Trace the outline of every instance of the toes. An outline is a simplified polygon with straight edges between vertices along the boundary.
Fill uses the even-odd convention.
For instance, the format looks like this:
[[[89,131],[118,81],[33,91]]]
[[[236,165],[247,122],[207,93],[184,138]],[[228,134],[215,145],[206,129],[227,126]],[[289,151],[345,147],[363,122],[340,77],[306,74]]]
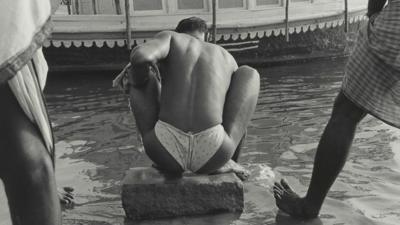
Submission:
[[[278,182],[274,182],[274,186],[283,190],[284,190],[283,186]]]
[[[61,199],[60,197],[60,203],[66,205],[72,203],[72,199],[69,198],[65,196],[64,195]]]
[[[274,198],[277,200],[281,200],[281,196],[278,192],[274,192]],[[278,202],[275,203],[278,205]]]
[[[250,176],[250,172],[246,171],[245,172],[244,170],[243,175],[246,179],[247,180]]]
[[[60,199],[60,203],[63,205],[67,205],[68,204],[68,200],[64,199]]]
[[[74,191],[74,188],[70,187],[65,187],[62,189],[66,192],[70,193]]]
[[[236,173],[237,176],[243,181],[247,180],[249,176],[247,174],[243,173]]]
[[[60,199],[60,203],[64,210],[65,209],[72,209],[74,207],[75,203],[72,199],[64,198],[62,199]]]
[[[68,208],[73,207],[74,203],[74,194],[72,193],[74,190],[73,188],[69,187],[65,187],[61,189],[63,190],[59,190],[58,193],[60,203],[64,208]]]
[[[63,192],[65,193],[60,193],[60,197],[61,196],[64,198],[69,198],[74,199],[74,194],[70,192]]]
[[[286,181],[285,179],[281,179],[281,182],[280,182],[283,187],[288,190],[293,191]]]
[[[64,198],[74,199],[74,195],[71,193],[64,193],[63,196],[64,194]]]
[[[275,190],[279,191],[282,195],[283,194],[285,190],[280,184],[275,182],[274,186],[274,190]]]
[[[278,193],[282,195],[283,194],[283,190],[278,187],[274,186],[273,190],[275,192],[273,193]]]

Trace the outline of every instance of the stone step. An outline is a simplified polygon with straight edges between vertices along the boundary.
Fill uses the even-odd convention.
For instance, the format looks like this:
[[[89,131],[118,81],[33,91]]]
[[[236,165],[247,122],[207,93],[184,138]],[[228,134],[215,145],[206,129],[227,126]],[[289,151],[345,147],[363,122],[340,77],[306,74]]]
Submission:
[[[153,168],[145,167],[139,167],[128,170],[123,181],[122,190],[122,202],[127,218],[133,220],[154,219],[172,217],[211,214],[222,212],[242,212],[244,207],[243,184],[239,178],[234,174],[230,173],[214,175],[205,175],[185,174],[181,177],[170,177]]]

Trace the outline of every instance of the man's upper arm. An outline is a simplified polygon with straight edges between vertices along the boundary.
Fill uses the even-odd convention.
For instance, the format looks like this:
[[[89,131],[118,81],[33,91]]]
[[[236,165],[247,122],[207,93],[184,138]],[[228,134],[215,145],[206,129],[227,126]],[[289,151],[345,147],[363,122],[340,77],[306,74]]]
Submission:
[[[138,64],[149,63],[155,63],[162,59],[166,58],[169,53],[170,45],[172,34],[172,32],[168,31],[164,31],[159,33],[151,40],[133,49],[130,57],[130,61],[133,66]]]

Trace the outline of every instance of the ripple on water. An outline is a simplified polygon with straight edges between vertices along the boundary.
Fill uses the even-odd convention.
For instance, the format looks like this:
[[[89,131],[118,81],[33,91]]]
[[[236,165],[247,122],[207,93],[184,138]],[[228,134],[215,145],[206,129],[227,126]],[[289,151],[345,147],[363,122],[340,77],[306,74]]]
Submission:
[[[371,117],[364,119],[360,125],[347,164],[332,188],[322,209],[320,219],[305,222],[292,219],[278,212],[270,189],[274,181],[284,177],[302,196],[306,193],[312,170],[314,153],[321,134],[329,118],[332,105],[340,87],[343,74],[344,61],[317,62],[258,69],[262,77],[259,102],[248,131],[248,137],[240,160],[253,174],[245,185],[245,211],[240,215],[228,214],[200,217],[141,222],[140,224],[225,224],[242,225],[265,224],[322,224],[326,225],[341,224],[351,225],[380,224],[396,225],[400,220],[399,209],[400,183],[400,132]],[[124,224],[124,215],[119,197],[121,179],[128,168],[136,166],[149,166],[151,161],[143,154],[137,137],[135,124],[127,106],[127,98],[109,86],[113,77],[108,74],[76,74],[61,76],[51,74],[46,92],[50,114],[54,124],[57,147],[57,180],[60,186],[71,185],[75,187],[78,205],[73,209],[64,213],[64,224]],[[0,224],[9,224],[7,207],[0,207]],[[6,205],[4,192],[0,192],[0,206]]]

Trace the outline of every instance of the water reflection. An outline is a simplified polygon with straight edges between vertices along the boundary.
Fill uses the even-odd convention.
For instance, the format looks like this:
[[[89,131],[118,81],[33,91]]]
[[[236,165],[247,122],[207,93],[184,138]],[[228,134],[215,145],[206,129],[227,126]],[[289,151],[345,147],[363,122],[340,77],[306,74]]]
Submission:
[[[343,73],[344,61],[340,60],[259,69],[262,76],[261,92],[258,106],[252,120],[246,145],[240,161],[253,172],[249,182],[245,183],[245,211],[240,215],[223,215],[155,221],[145,221],[140,224],[229,224],[236,225],[269,224],[322,224],[326,225],[341,224],[397,224],[400,218],[400,176],[399,131],[386,125],[371,117],[367,117],[360,125],[346,166],[329,194],[319,219],[311,221],[299,221],[278,213],[271,192],[272,181],[283,176],[301,193],[305,193],[311,175],[313,159],[319,138],[331,112],[331,106],[340,86]],[[126,170],[131,167],[151,165],[149,161],[140,151],[133,120],[127,107],[127,99],[116,90],[111,89],[111,74],[51,74],[46,92],[50,113],[53,120],[57,142],[57,179],[60,185],[74,185],[76,192],[77,207],[64,213],[64,224],[133,224],[125,221],[120,199],[120,183]],[[0,224],[7,224],[6,211],[0,207]],[[0,205],[6,205],[3,195],[0,191]]]

